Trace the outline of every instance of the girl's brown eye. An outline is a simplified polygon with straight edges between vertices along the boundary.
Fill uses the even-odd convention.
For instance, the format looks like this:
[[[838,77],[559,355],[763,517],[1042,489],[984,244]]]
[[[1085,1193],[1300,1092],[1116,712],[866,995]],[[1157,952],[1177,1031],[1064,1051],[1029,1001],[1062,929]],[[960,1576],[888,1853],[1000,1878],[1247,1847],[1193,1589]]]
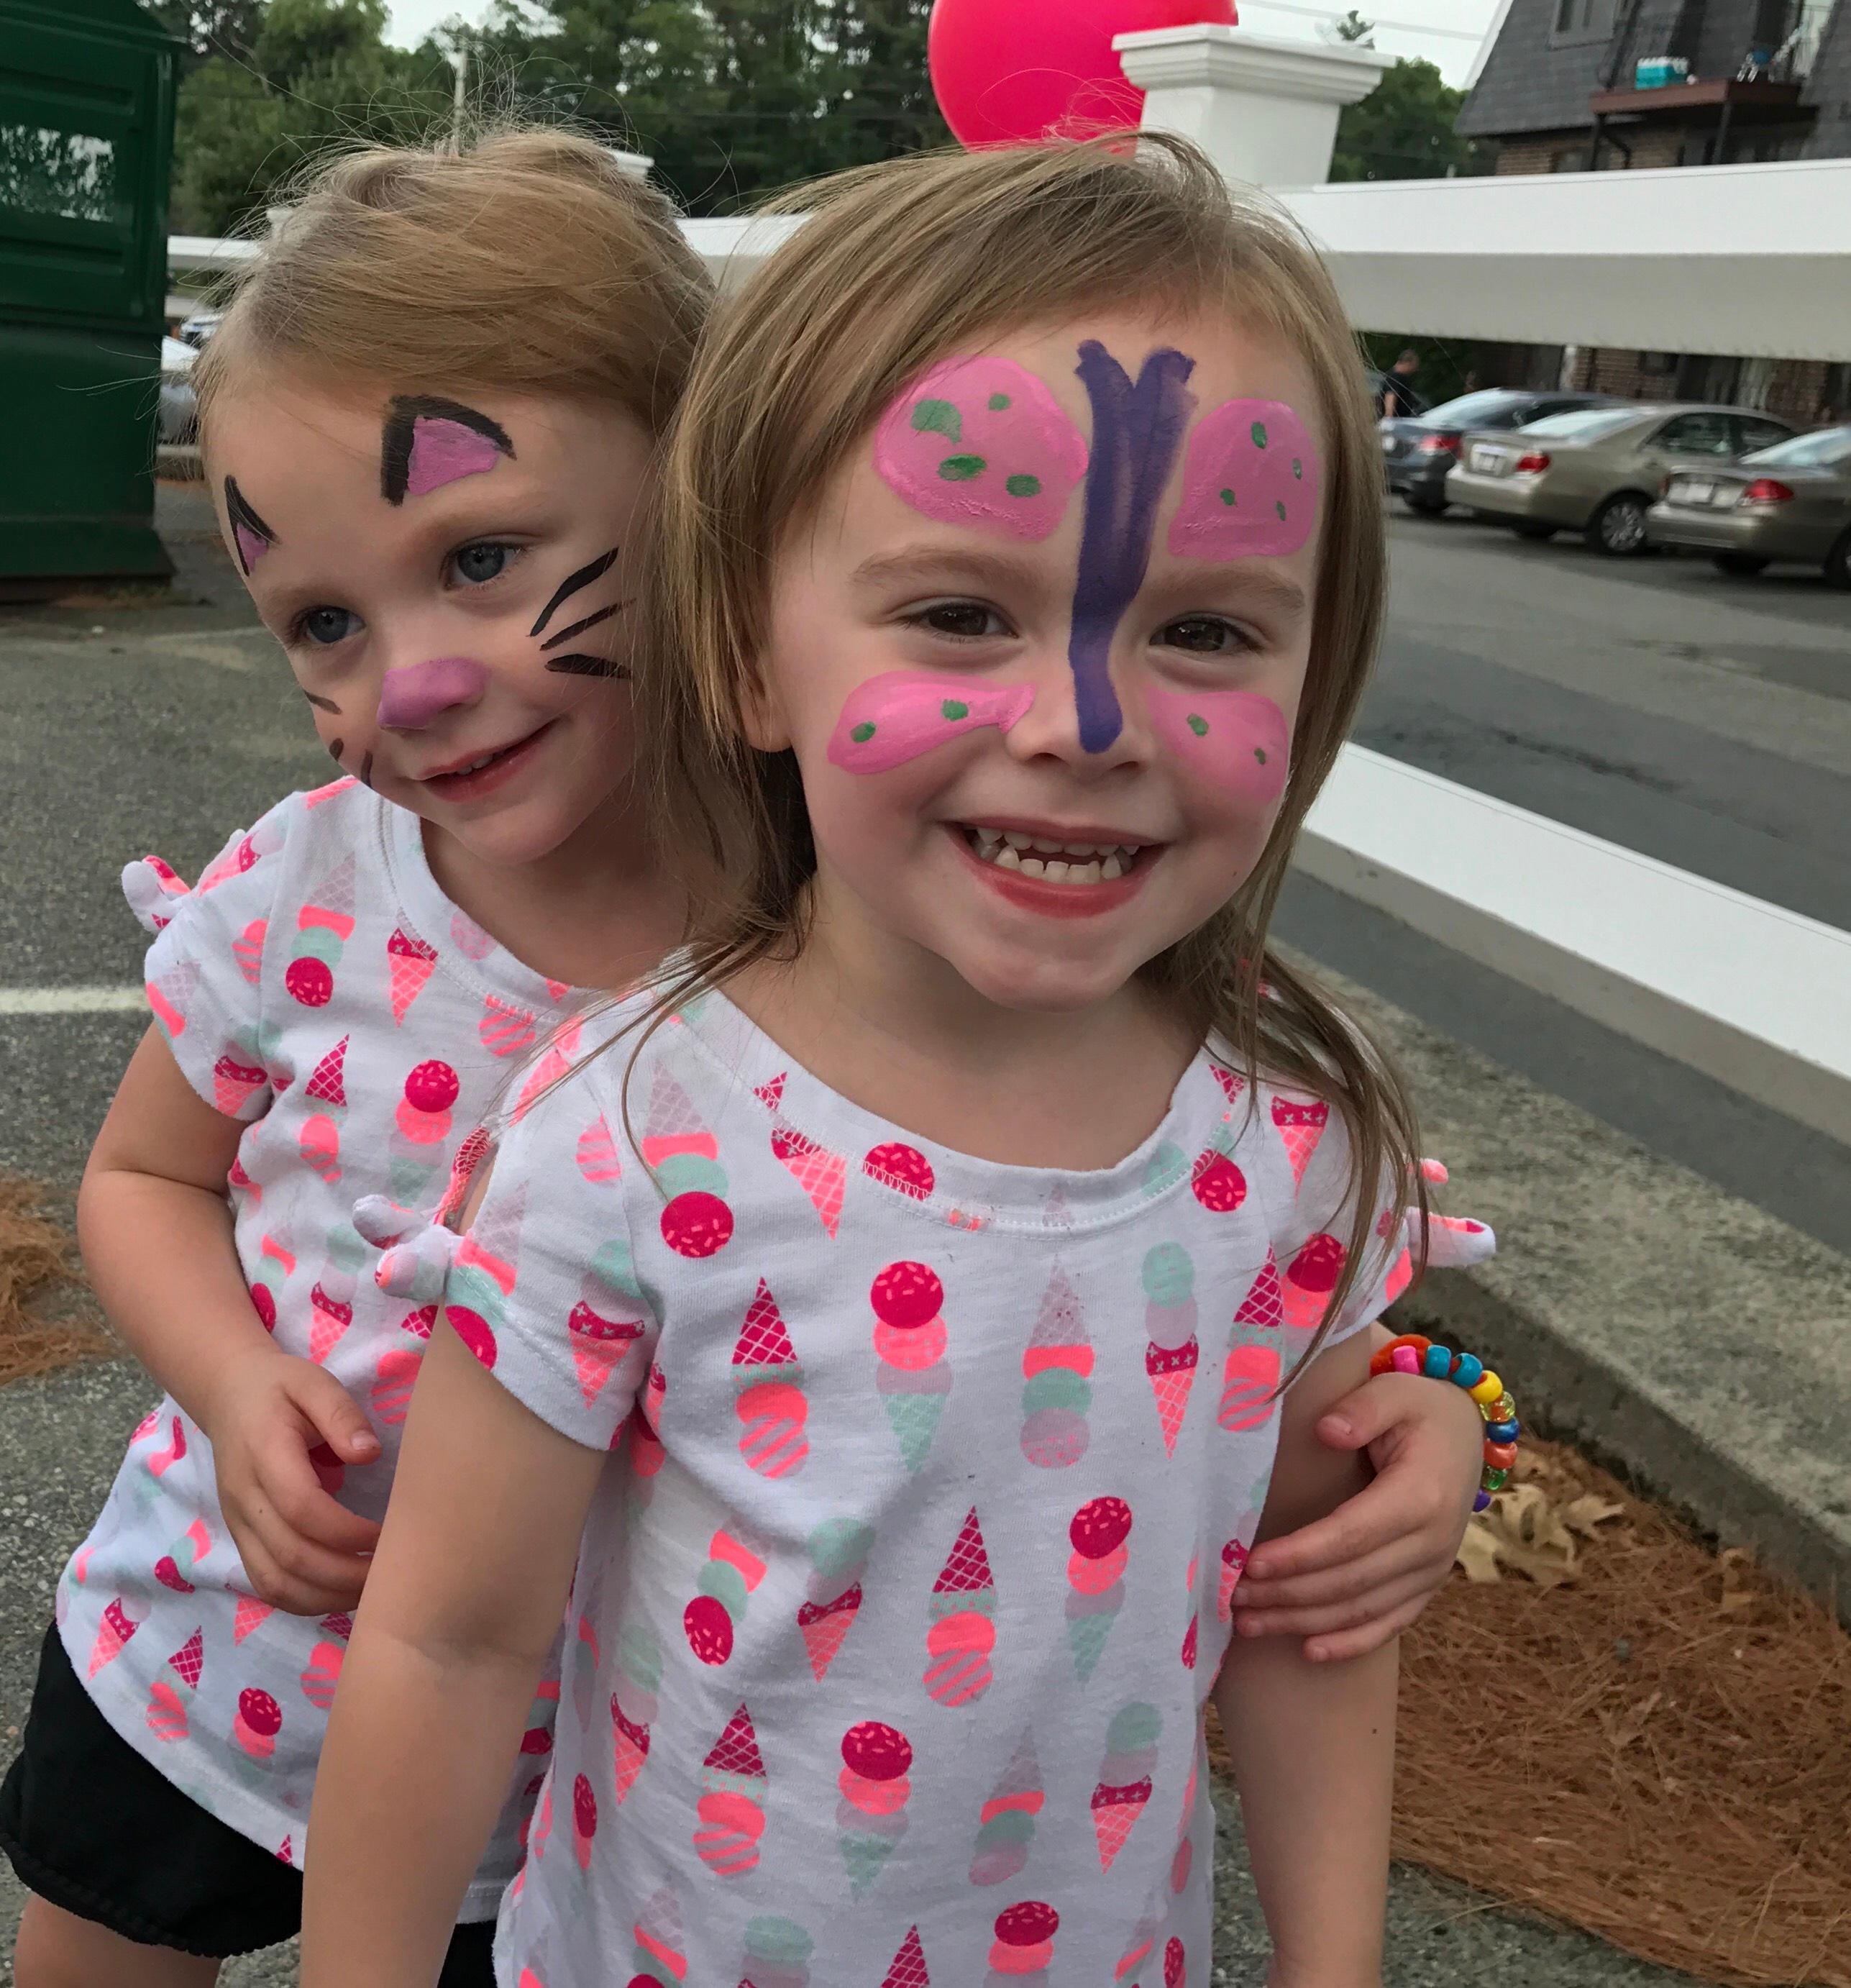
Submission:
[[[998,632],[998,618],[993,610],[974,603],[950,602],[929,607],[918,618],[921,624],[937,633],[969,639],[978,638]]]
[[[1166,645],[1195,653],[1214,654],[1229,651],[1241,644],[1240,633],[1231,624],[1216,616],[1194,616],[1183,617],[1168,624],[1160,631],[1160,640]]]

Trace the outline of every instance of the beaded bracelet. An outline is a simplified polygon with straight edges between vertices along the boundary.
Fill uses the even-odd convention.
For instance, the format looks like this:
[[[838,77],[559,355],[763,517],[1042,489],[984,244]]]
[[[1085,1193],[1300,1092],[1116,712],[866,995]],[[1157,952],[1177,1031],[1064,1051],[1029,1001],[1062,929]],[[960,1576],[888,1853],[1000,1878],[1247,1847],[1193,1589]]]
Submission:
[[[1455,1354],[1451,1348],[1418,1334],[1400,1335],[1377,1352],[1370,1361],[1373,1375],[1400,1371],[1451,1381],[1465,1390],[1479,1408],[1485,1421],[1484,1470],[1473,1507],[1474,1513],[1487,1509],[1492,1495],[1508,1483],[1521,1432],[1515,1404],[1499,1376],[1471,1354]]]

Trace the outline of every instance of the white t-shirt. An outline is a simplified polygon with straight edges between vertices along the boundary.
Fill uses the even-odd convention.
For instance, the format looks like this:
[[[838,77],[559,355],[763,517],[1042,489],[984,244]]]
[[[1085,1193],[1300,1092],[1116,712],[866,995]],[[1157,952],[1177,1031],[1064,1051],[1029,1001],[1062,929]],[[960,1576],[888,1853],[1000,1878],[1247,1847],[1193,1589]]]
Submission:
[[[1052,1981],[1208,1982],[1213,1837],[1200,1719],[1230,1635],[1231,1599],[1267,1492],[1278,1432],[1273,1388],[1321,1315],[1349,1234],[1347,1147],[1336,1116],[1197,1057],[1153,1136],[1116,1167],[1077,1173],[985,1163],[895,1130],[807,1075],[721,996],[707,995],[652,1037],[629,1078],[633,1149],[623,1131],[627,1040],[515,1116],[446,1287],[451,1318],[498,1381],[556,1430],[611,1455],[591,1507],[567,1621],[558,1733],[523,1871],[504,1904],[496,1956],[503,1988],[751,1983],[753,1988],[1015,1988]],[[1378,1314],[1390,1266],[1373,1252],[1337,1336]],[[586,1024],[586,1041],[607,1040],[635,1004]],[[1383,1211],[1382,1256],[1400,1250],[1398,1212]],[[384,1274],[429,1253],[423,1229]]]
[[[215,1110],[247,1124],[228,1184],[239,1259],[258,1310],[281,1347],[326,1366],[360,1402],[383,1445],[380,1460],[366,1468],[331,1466],[323,1479],[350,1509],[376,1520],[383,1514],[407,1407],[436,1308],[408,1306],[375,1288],[373,1253],[350,1223],[354,1201],[369,1192],[430,1205],[443,1193],[458,1149],[582,997],[524,966],[446,899],[426,864],[418,819],[349,779],[284,800],[214,860],[191,892],[155,858],[125,871],[124,889],[157,935],[145,969],[150,1002],[186,1077]],[[103,1511],[61,1579],[56,1602],[66,1649],[99,1709],[122,1737],[201,1807],[288,1862],[301,1863],[314,1775],[351,1625],[347,1618],[297,1618],[255,1601],[218,1504],[210,1444],[170,1398],[137,1429]],[[470,1895],[466,1917],[488,1917],[518,1861],[522,1808],[544,1763],[554,1706],[537,1703],[515,1797]]]

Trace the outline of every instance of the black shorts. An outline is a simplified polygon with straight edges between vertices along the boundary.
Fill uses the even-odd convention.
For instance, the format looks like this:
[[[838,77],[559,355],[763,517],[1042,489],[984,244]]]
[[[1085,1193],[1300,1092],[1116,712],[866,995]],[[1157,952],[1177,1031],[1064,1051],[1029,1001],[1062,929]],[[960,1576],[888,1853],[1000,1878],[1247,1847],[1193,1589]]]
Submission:
[[[300,1929],[302,1876],[184,1796],[113,1729],[79,1682],[55,1626],[47,1631],[21,1750],[0,1787],[0,1844],[26,1888],[74,1915],[99,1924],[133,1941],[218,1959],[280,1944]],[[493,1988],[491,1921],[457,1928],[439,1988]]]

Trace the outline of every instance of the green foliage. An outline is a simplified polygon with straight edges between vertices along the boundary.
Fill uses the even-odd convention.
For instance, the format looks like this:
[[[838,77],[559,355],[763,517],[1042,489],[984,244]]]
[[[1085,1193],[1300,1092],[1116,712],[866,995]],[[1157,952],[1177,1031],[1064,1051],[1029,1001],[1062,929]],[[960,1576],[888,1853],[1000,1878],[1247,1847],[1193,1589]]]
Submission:
[[[1340,117],[1331,175],[1333,181],[1388,180],[1445,176],[1450,170],[1462,174],[1480,169],[1472,141],[1460,137],[1453,127],[1465,93],[1447,85],[1435,65],[1423,59],[1401,59],[1385,71],[1376,90],[1343,110]]]
[[[950,140],[929,90],[925,46],[931,0],[498,0],[482,28],[467,33],[468,104],[471,117],[560,119],[654,156],[658,176],[698,213],[725,212],[798,180]],[[454,77],[448,37],[408,52],[386,46],[384,0],[155,0],[154,11],[197,52],[181,88],[173,203],[176,231],[224,234],[262,208],[302,164],[331,142],[356,139],[414,140],[442,134],[451,118]]]

